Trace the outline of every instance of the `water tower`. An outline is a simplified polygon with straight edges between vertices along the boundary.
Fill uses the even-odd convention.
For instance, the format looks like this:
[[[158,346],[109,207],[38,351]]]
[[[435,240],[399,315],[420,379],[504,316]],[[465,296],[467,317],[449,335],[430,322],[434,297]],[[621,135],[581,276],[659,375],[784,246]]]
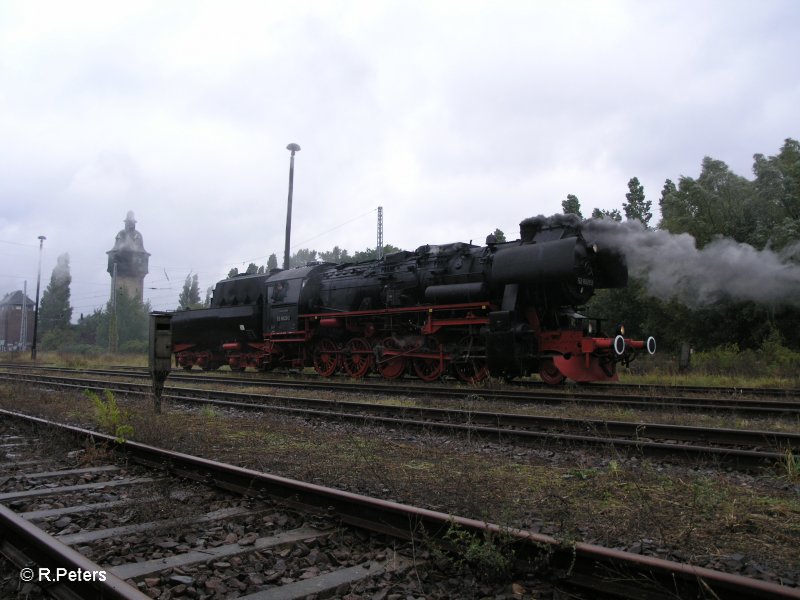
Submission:
[[[130,298],[136,298],[143,302],[143,288],[144,278],[147,274],[150,254],[144,250],[142,235],[135,228],[136,222],[133,211],[129,211],[125,220],[125,228],[117,234],[113,249],[107,252],[108,258],[108,271],[112,278],[111,298],[113,303],[117,292],[124,290]]]

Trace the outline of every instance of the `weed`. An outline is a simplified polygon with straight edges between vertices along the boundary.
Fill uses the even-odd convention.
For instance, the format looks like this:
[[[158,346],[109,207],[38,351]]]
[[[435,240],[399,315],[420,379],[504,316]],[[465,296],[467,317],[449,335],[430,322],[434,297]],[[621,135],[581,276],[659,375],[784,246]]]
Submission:
[[[206,419],[215,419],[220,417],[220,412],[213,407],[214,406],[206,405],[201,408],[200,413],[201,416]]]
[[[800,457],[796,456],[791,449],[787,449],[784,454],[784,458],[781,462],[781,466],[785,476],[790,481],[796,481],[800,480]]]
[[[598,473],[597,469],[589,467],[591,468],[581,468],[571,469],[561,477],[564,479],[577,478],[581,480],[587,480],[595,477]]]
[[[113,454],[107,443],[95,444],[93,440],[87,438],[84,444],[83,450],[76,453],[78,464],[82,466],[93,465],[106,464],[114,462]]]
[[[89,390],[85,390],[85,394],[92,404],[95,411],[95,419],[99,427],[104,430],[116,436],[116,442],[124,442],[126,438],[131,437],[134,432],[133,428],[128,422],[130,419],[130,413],[120,409],[113,393],[109,390],[104,390],[103,394],[106,399],[101,398],[96,392]]]
[[[496,533],[487,530],[483,536],[467,531],[452,522],[444,536],[445,543],[450,547],[450,554],[459,556],[449,560],[458,570],[468,565],[479,579],[485,581],[500,581],[505,579],[510,575],[514,561],[514,551],[512,545],[513,537],[504,532]]]

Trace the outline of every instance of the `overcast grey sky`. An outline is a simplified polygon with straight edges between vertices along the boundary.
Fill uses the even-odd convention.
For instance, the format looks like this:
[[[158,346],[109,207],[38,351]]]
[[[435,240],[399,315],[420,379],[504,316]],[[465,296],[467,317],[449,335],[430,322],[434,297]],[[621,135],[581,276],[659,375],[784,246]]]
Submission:
[[[106,257],[129,209],[134,211],[151,260],[146,293],[154,309],[173,309],[187,273],[198,273],[203,291],[236,266],[265,263],[270,253],[283,256],[290,141],[303,147],[296,159],[292,246],[327,250],[336,245],[355,251],[376,245],[376,207],[384,206],[384,241],[410,250],[427,243],[482,240],[498,226],[513,240],[523,217],[560,212],[566,194],[577,194],[587,216],[594,207],[621,208],[629,179],[637,175],[655,206],[665,179],[698,175],[703,155],[724,161],[737,173],[750,179],[753,153],[776,155],[786,137],[800,138],[800,3],[796,0],[694,0],[590,2],[514,1],[158,2],[0,1],[0,294],[27,286],[34,297],[39,235],[45,235],[41,289],[45,288],[59,253],[70,253],[74,317],[105,305],[110,286]]]

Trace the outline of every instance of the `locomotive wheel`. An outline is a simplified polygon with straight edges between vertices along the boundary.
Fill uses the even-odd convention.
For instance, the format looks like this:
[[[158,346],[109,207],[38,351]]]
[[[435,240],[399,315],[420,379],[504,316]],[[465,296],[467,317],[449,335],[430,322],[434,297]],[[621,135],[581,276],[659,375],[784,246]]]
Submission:
[[[342,365],[346,373],[353,378],[363,378],[370,370],[374,361],[374,357],[371,345],[365,338],[353,338],[347,342],[342,358]]]
[[[313,357],[313,361],[314,367],[318,374],[325,377],[330,377],[335,373],[339,366],[339,352],[337,346],[333,340],[326,338],[322,338],[317,344],[314,350]]]
[[[383,357],[377,361],[377,369],[383,378],[391,380],[396,379],[402,376],[406,369],[406,357],[394,355],[393,356]],[[383,345],[384,349],[394,352],[401,350],[397,341],[390,337],[383,340]]]
[[[480,358],[467,358],[463,360],[454,361],[452,365],[454,373],[458,379],[467,383],[472,384],[478,383],[488,377],[489,373],[484,359]],[[459,343],[459,351],[464,351],[467,357],[476,349],[476,339],[470,336],[462,339]]]
[[[441,357],[442,349],[441,344],[434,340],[429,340],[416,351],[428,354],[435,354],[440,355],[435,357],[418,357],[413,359],[413,367],[416,374],[423,381],[430,382],[438,380],[443,374],[445,370],[445,360]]]
[[[551,359],[546,359],[541,362],[539,368],[539,374],[541,378],[546,384],[553,385],[558,385],[563,383],[566,378],[559,370]]]
[[[259,357],[257,369],[261,372],[268,372],[276,368],[281,362],[283,358],[283,351],[276,344],[272,343],[264,348],[264,353]]]

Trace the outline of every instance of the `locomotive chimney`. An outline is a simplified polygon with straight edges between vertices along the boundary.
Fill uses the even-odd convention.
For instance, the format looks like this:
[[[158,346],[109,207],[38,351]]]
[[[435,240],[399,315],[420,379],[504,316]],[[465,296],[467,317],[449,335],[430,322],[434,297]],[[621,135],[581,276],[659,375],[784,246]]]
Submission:
[[[290,253],[290,245],[291,223],[292,207],[293,185],[294,161],[295,153],[301,150],[299,145],[295,143],[289,143],[286,148],[291,151],[290,161],[289,180],[287,211],[284,260],[283,269],[289,269]]]

